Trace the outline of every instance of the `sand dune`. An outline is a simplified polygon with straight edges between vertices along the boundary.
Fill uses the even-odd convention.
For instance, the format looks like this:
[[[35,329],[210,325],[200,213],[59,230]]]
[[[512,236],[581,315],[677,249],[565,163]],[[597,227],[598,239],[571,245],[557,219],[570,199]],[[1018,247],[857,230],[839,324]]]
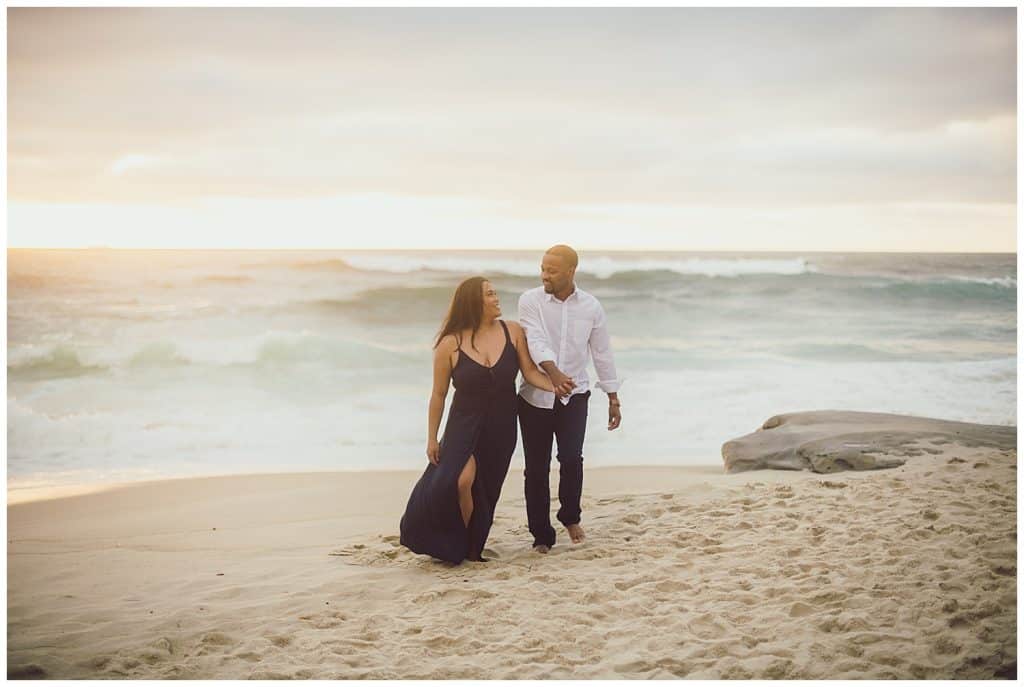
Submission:
[[[808,472],[758,471],[726,476],[713,469],[589,470],[584,509],[589,541],[572,547],[564,536],[548,556],[530,551],[517,472],[510,475],[489,545],[493,562],[452,566],[410,553],[397,543],[397,516],[415,476],[406,472],[347,475],[291,475],[180,481],[9,507],[8,677],[163,678],[989,678],[1016,675],[1016,451],[944,443],[892,470],[821,475]]]

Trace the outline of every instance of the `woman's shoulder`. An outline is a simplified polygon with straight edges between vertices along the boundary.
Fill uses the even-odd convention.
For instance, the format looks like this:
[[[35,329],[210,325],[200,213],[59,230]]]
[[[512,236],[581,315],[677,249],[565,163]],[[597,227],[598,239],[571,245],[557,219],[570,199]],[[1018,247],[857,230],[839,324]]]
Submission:
[[[455,351],[459,345],[457,336],[454,334],[447,334],[437,343],[436,350],[440,353],[445,353],[449,354]]]
[[[520,323],[513,320],[505,320],[508,328],[509,337],[518,350],[520,341],[525,341],[525,333]]]

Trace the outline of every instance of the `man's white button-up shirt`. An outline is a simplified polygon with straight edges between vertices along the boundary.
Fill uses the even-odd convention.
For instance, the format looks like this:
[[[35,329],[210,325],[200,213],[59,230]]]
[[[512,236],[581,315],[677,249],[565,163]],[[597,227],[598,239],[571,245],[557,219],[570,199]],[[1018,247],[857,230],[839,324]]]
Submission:
[[[545,361],[551,361],[577,384],[571,394],[585,393],[591,388],[587,370],[588,350],[593,359],[598,378],[596,386],[608,393],[618,392],[621,382],[617,377],[604,310],[597,298],[577,287],[563,302],[545,292],[542,286],[526,291],[519,299],[519,320],[525,331],[530,355],[538,366]],[[539,408],[552,409],[557,395],[529,384],[523,379],[518,393],[530,404]],[[560,399],[565,405],[571,399]]]

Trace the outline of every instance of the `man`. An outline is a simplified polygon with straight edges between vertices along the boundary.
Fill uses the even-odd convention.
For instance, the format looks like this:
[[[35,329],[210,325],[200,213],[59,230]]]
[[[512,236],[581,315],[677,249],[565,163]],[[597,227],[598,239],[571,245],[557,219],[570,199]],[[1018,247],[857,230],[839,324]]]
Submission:
[[[536,551],[546,554],[555,543],[555,532],[550,521],[549,473],[553,438],[557,440],[557,458],[560,464],[558,493],[560,506],[556,517],[566,528],[573,544],[583,542],[585,534],[581,525],[582,455],[591,385],[587,373],[588,351],[593,358],[598,378],[596,385],[609,395],[608,430],[617,429],[621,422],[620,405],[617,393],[619,388],[604,311],[598,299],[574,285],[574,277],[578,261],[577,253],[569,246],[555,245],[544,254],[541,267],[542,286],[526,291],[519,299],[519,320],[525,331],[531,358],[547,373],[557,391],[552,394],[522,381],[519,392],[518,409],[525,459],[525,488],[529,527]]]

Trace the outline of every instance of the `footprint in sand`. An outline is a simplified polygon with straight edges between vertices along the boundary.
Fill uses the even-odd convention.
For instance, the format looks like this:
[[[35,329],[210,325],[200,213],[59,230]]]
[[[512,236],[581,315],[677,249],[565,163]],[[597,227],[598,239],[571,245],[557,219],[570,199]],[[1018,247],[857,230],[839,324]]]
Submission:
[[[230,636],[220,632],[214,631],[205,633],[199,640],[197,655],[204,656],[213,653],[225,653],[228,647],[237,644],[236,640]]]
[[[139,659],[140,659],[148,665],[153,666],[156,664],[169,658],[168,654],[163,652],[151,649],[144,649],[137,654]]]
[[[98,670],[104,670],[110,664],[114,657],[107,655],[102,656],[97,656],[85,661],[81,665]],[[14,679],[8,675],[9,679]]]
[[[646,673],[656,669],[658,667],[645,660],[636,660],[625,663],[618,664],[612,667],[612,670],[623,675],[634,675]]]
[[[435,590],[422,593],[414,599],[417,604],[433,602],[433,601],[454,599],[461,600],[468,602],[493,598],[498,595],[493,592],[481,589],[469,590],[471,589],[447,588],[448,589]]]
[[[689,630],[696,636],[701,639],[716,639],[720,638],[726,634],[728,629],[711,614],[704,614],[691,621],[688,625]]]
[[[347,616],[339,611],[332,611],[324,613],[299,616],[299,620],[306,621],[315,629],[332,629],[340,626],[347,620]]]
[[[932,650],[936,653],[942,655],[953,655],[958,654],[961,650],[961,644],[951,637],[942,637],[935,642],[932,646]]]
[[[457,643],[459,639],[443,635],[435,635],[437,636],[430,637],[423,640],[423,644],[426,646],[434,649],[451,646]]]
[[[652,578],[646,577],[640,577],[627,580],[621,580],[614,583],[614,587],[620,591],[625,591],[640,584],[647,582],[652,581]]]
[[[283,673],[271,671],[258,671],[251,673],[248,677],[249,680],[282,680],[291,679],[291,676]]]
[[[220,632],[212,631],[203,635],[200,640],[200,644],[207,646],[226,646],[234,643],[234,639],[228,635]]]
[[[7,677],[10,680],[16,680],[45,679],[49,677],[48,672],[43,667],[33,663],[22,666],[8,668]]]
[[[634,500],[634,496],[621,496],[619,497],[605,498],[596,500],[598,505],[605,505],[617,503],[630,503]]]
[[[691,585],[683,582],[672,580],[663,580],[654,585],[654,589],[659,592],[666,593],[673,593],[691,590]]]
[[[574,560],[595,560],[608,557],[615,554],[611,551],[599,548],[572,549],[567,555]]]
[[[176,648],[175,643],[167,637],[162,637],[150,643],[151,647],[158,649],[168,654],[175,654]]]

